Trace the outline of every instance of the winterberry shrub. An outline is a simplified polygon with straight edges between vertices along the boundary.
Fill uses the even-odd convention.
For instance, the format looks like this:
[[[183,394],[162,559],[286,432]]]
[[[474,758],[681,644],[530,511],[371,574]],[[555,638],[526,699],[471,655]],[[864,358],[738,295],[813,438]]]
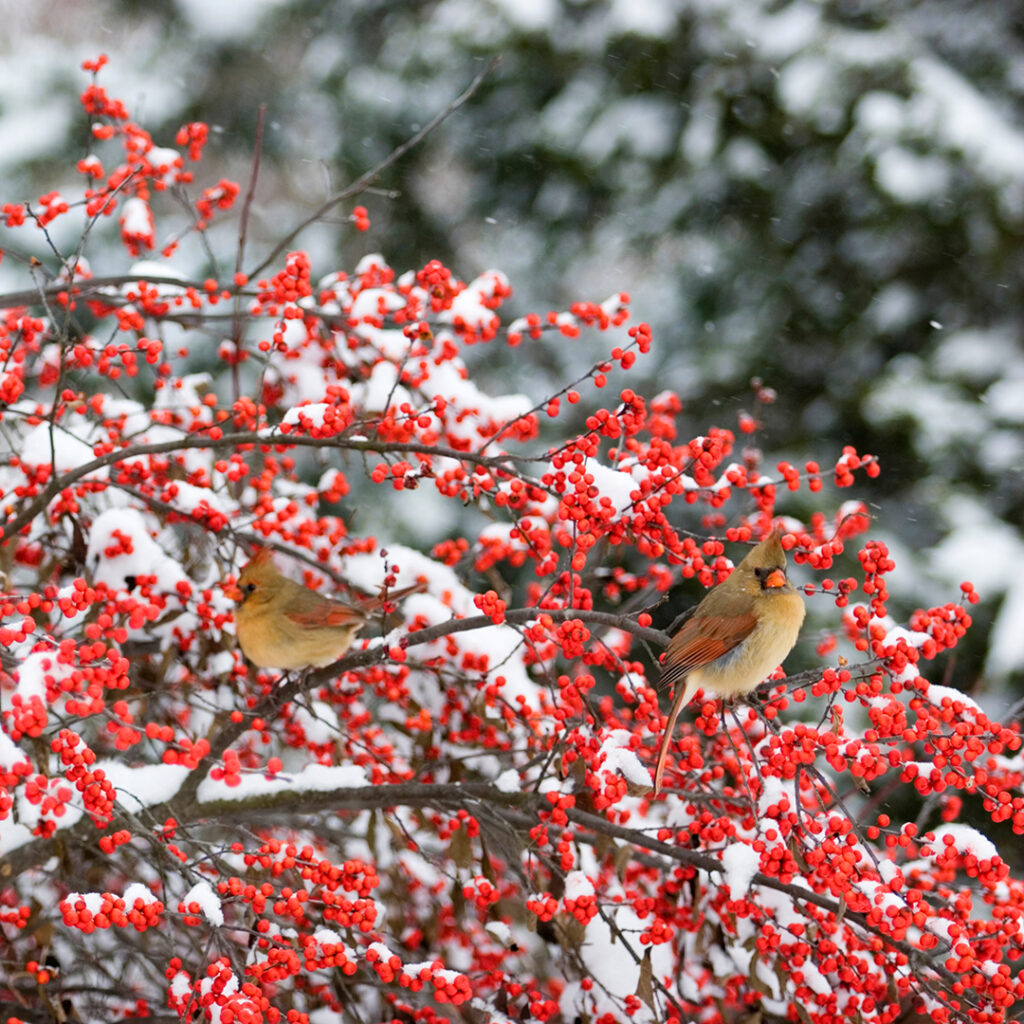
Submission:
[[[0,324],[2,611],[0,693],[0,1007],[6,1020],[145,1018],[224,1021],[737,1021],[755,1013],[782,1021],[890,1023],[913,1011],[933,1020],[1001,1024],[1024,999],[1024,878],[1013,877],[997,843],[1024,834],[1020,736],[962,693],[931,680],[970,625],[973,586],[900,622],[891,614],[887,581],[899,571],[856,494],[883,469],[879,458],[847,447],[797,466],[755,446],[770,388],[757,382],[752,409],[688,437],[678,396],[631,388],[633,365],[657,357],[659,343],[623,294],[508,319],[509,280],[493,269],[468,280],[437,261],[402,271],[373,254],[349,270],[316,266],[291,240],[246,271],[247,184],[203,178],[206,125],[189,123],[161,147],[102,86],[101,57],[82,96],[94,147],[76,162],[80,190],[4,204],[3,256],[24,271],[25,290],[3,296]],[[813,613],[797,655],[811,668],[766,680],[754,699],[729,710],[707,693],[695,703],[671,748],[665,792],[654,799],[649,768],[665,722],[656,688],[670,591],[685,579],[709,588],[727,577],[739,551],[778,522]],[[235,644],[229,585],[257,545],[268,547],[296,580],[352,599],[418,583],[423,588],[381,614],[341,661],[316,671],[284,673],[248,666]],[[578,347],[582,371],[556,393],[530,394],[529,365],[553,345]],[[524,371],[510,388],[478,353],[512,348]],[[146,262],[105,274],[107,223],[115,224],[123,251]],[[200,277],[175,262],[190,239],[212,260]],[[57,247],[54,225],[79,224],[72,252]],[[349,230],[372,231],[367,206],[350,206]]]

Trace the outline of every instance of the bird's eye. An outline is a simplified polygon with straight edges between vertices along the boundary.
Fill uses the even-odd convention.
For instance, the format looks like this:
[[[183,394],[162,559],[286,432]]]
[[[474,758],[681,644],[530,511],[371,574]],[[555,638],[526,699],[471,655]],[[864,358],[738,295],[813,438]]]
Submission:
[[[248,582],[245,586],[245,591],[250,594],[253,593],[257,589],[257,585],[253,582]]]

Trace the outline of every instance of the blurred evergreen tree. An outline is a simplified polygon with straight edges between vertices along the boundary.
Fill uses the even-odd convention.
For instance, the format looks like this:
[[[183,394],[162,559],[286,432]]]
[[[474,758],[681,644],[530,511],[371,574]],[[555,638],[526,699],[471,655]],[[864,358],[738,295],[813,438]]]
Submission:
[[[151,82],[156,67],[168,90],[149,99],[171,135],[181,121],[198,117],[216,124],[226,173],[245,181],[257,105],[269,104],[263,171],[253,213],[251,254],[282,235],[284,210],[299,218],[393,149],[455,96],[492,55],[502,60],[472,101],[380,180],[381,193],[364,197],[374,222],[369,244],[385,244],[391,265],[414,267],[441,257],[466,279],[493,264],[510,275],[521,311],[540,310],[584,293],[598,300],[625,286],[637,313],[655,327],[656,352],[639,373],[680,393],[698,427],[718,405],[720,425],[732,426],[756,376],[777,390],[780,400],[763,415],[773,441],[799,459],[814,438],[877,453],[886,471],[871,491],[893,544],[922,550],[965,523],[979,542],[998,525],[1003,548],[963,564],[953,541],[915,559],[921,576],[907,581],[907,600],[945,599],[952,581],[972,576],[988,603],[1001,645],[988,664],[998,676],[1021,671],[1024,586],[1008,568],[1024,557],[1024,356],[1020,346],[1024,208],[1024,13],[1004,2],[923,4],[905,0],[710,0],[700,3],[660,0],[291,0],[218,6],[183,0],[175,6],[92,0],[93,20],[74,20],[76,54],[108,49],[113,72]],[[350,230],[340,209],[336,221],[310,230],[297,241],[325,264],[354,265],[368,241]],[[535,348],[529,387],[535,394],[593,360],[585,335],[577,344]],[[492,348],[485,354],[493,373],[522,373],[524,352]],[[38,146],[8,178],[19,182],[46,157]],[[82,126],[69,117],[68,138],[51,140],[53,151],[83,137]],[[46,78],[49,95],[67,88],[65,73]],[[44,30],[27,19],[17,25],[25,37]]]

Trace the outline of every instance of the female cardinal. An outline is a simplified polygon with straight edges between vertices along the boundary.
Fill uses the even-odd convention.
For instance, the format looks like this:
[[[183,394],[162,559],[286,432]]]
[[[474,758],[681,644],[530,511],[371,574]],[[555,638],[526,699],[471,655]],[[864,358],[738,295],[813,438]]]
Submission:
[[[654,779],[654,795],[660,792],[668,749],[678,715],[700,688],[726,698],[750,692],[783,661],[794,645],[805,614],[804,601],[785,574],[786,558],[781,542],[782,530],[777,527],[743,559],[728,578],[706,595],[671,640],[664,658],[660,684],[666,687],[685,681],[685,686],[677,690],[659,748]]]
[[[262,547],[243,568],[237,585],[224,589],[237,603],[235,618],[238,641],[245,656],[258,667],[273,667],[285,670],[297,670],[331,664],[345,653],[371,613],[386,602],[381,598],[373,599],[358,607],[327,599],[315,591],[284,576],[273,563],[270,550]],[[392,602],[424,587],[419,584],[388,593],[387,601]]]

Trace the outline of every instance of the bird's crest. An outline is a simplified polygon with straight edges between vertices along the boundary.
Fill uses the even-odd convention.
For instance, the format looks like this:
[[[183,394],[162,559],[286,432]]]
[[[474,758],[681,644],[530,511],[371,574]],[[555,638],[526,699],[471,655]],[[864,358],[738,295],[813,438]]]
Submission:
[[[785,566],[787,561],[786,554],[781,542],[784,531],[778,524],[761,542],[751,549],[743,560],[749,566]]]
[[[270,548],[260,546],[253,554],[248,564],[254,566],[263,565],[272,562],[273,553]]]

